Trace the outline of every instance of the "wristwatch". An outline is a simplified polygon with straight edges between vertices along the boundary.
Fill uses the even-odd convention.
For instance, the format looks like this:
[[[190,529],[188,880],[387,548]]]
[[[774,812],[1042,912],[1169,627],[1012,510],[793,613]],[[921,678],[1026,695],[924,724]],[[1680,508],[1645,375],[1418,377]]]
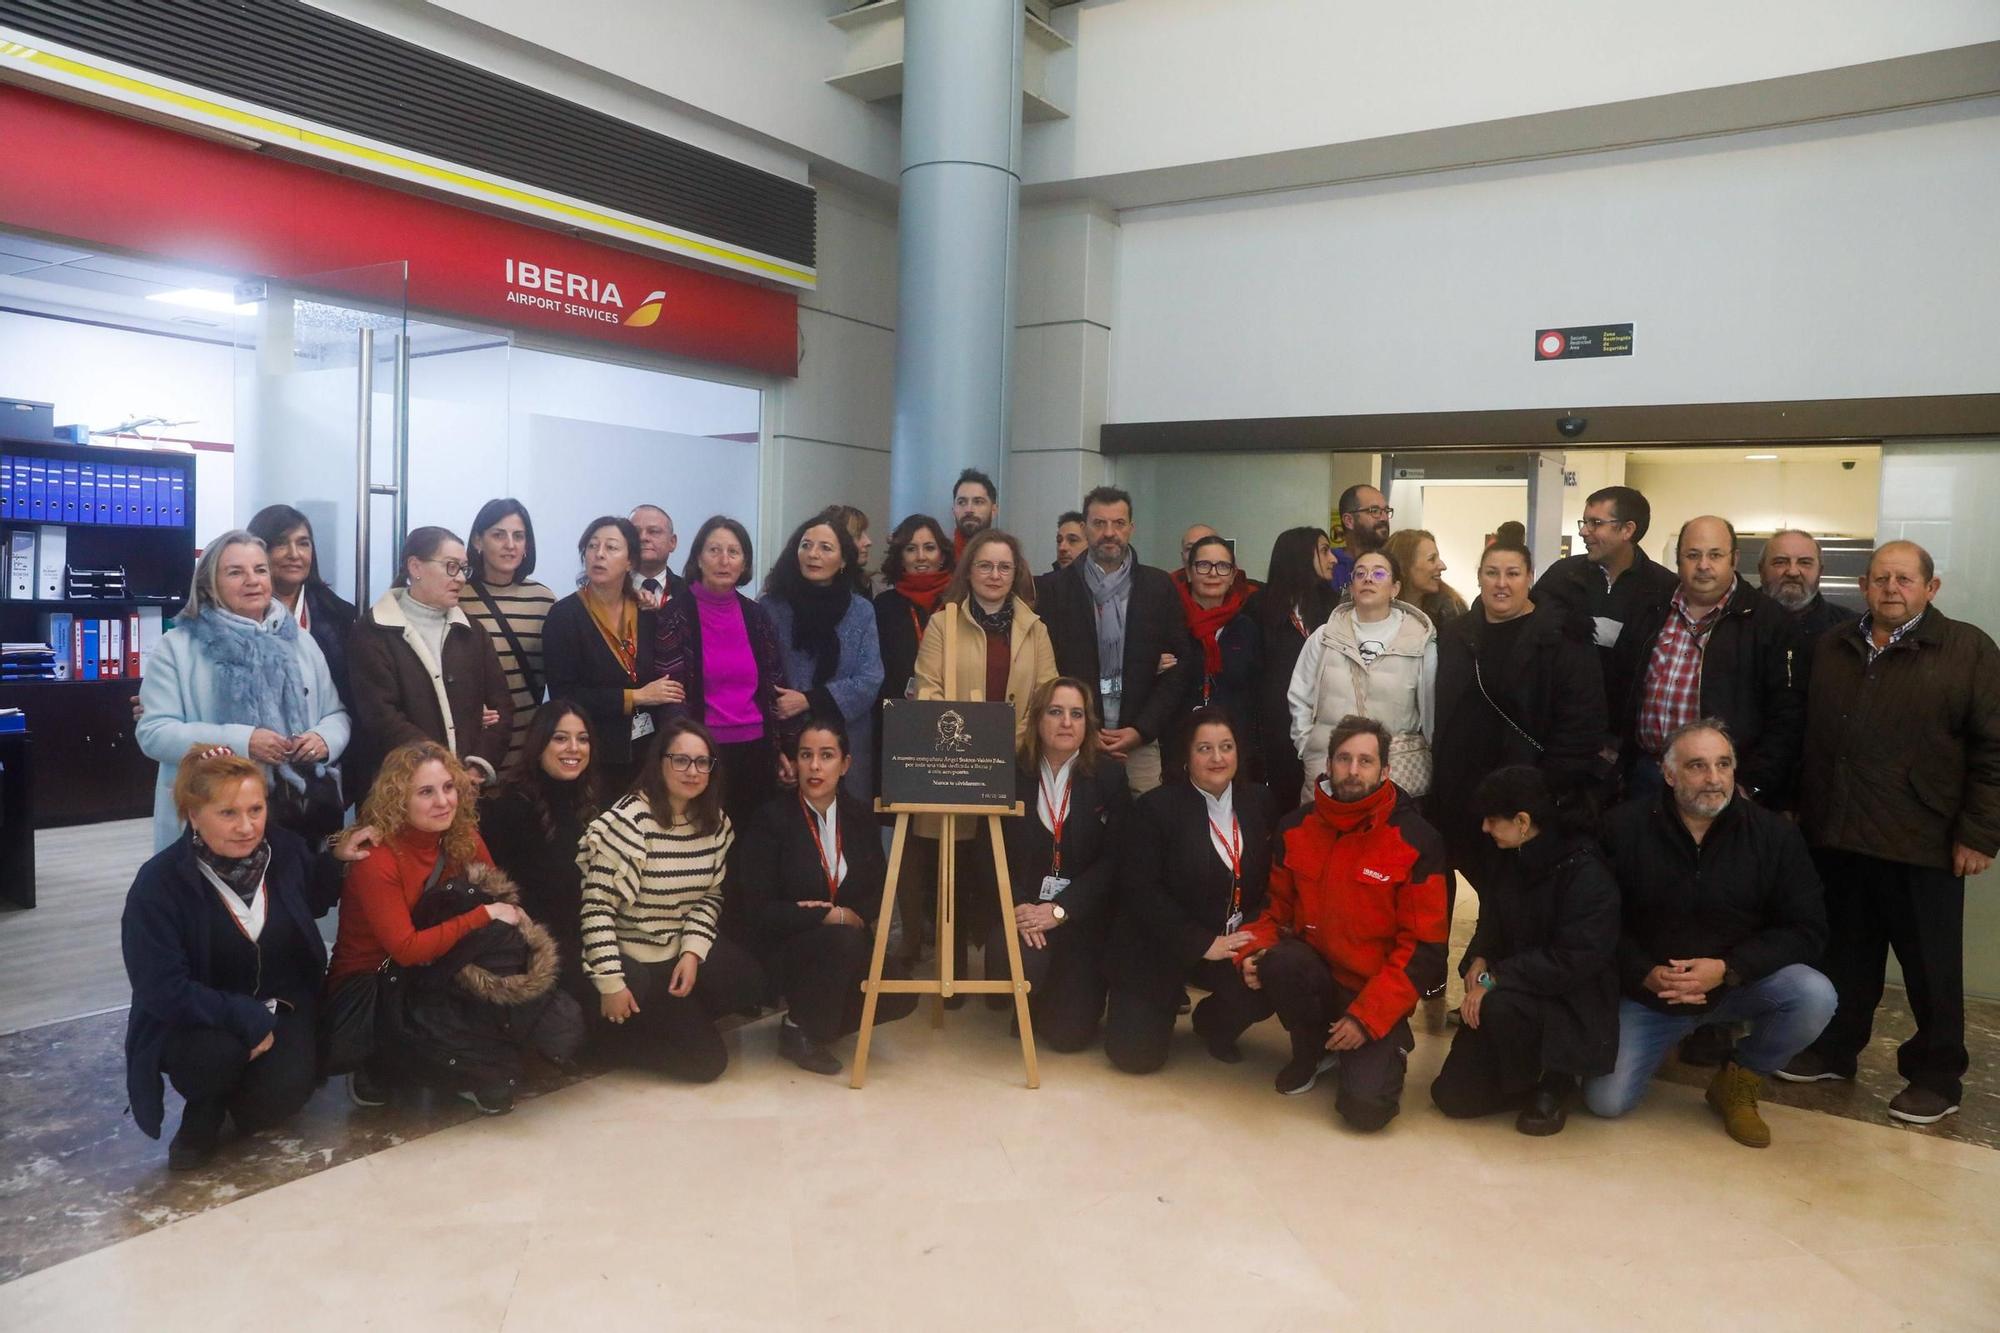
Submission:
[[[1054,919],[1058,923],[1066,922],[1068,914],[1060,903],[1050,903],[1051,909]]]
[[[1483,971],[1476,977],[1476,984],[1483,990],[1492,991],[1496,985],[1496,980],[1490,972]]]

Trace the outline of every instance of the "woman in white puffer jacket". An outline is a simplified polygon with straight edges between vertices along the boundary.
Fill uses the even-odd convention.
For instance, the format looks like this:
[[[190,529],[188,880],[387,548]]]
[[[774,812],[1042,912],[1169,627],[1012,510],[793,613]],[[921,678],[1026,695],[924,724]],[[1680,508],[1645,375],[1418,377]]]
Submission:
[[[1430,769],[1428,747],[1434,725],[1437,630],[1425,612],[1400,600],[1401,572],[1387,552],[1370,552],[1355,560],[1351,585],[1353,600],[1338,607],[1320,629],[1308,638],[1300,653],[1288,691],[1292,740],[1303,764],[1307,784],[1299,799],[1310,801],[1313,786],[1325,771],[1329,735],[1345,715],[1358,714],[1380,721],[1394,737],[1391,759],[1399,782],[1412,797],[1426,794]]]

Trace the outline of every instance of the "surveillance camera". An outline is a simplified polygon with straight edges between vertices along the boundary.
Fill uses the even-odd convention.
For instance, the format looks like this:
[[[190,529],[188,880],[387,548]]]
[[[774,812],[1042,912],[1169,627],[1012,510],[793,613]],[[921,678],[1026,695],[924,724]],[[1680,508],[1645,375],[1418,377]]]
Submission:
[[[1556,419],[1555,425],[1560,434],[1566,437],[1573,438],[1582,435],[1587,428],[1588,422],[1586,418],[1578,416],[1564,416]]]
[[[1845,470],[1852,471],[1857,465],[1857,461],[1852,459],[1845,459],[1841,461],[1841,467]]]

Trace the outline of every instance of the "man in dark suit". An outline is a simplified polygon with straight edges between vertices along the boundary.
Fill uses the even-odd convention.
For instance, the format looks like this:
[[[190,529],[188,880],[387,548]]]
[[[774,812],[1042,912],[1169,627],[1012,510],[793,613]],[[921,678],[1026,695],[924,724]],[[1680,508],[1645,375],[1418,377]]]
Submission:
[[[1131,546],[1132,502],[1128,493],[1106,485],[1090,491],[1083,504],[1089,551],[1049,579],[1046,604],[1038,607],[1053,642],[1059,672],[1093,684],[1103,722],[1102,739],[1106,754],[1127,766],[1128,786],[1137,795],[1151,790],[1161,782],[1160,738],[1189,695],[1189,675],[1201,662],[1188,634],[1177,593],[1167,572],[1140,564]]]
[[[640,537],[640,547],[632,567],[631,584],[645,607],[657,609],[686,592],[686,582],[670,570],[670,560],[679,543],[671,516],[659,506],[648,503],[634,507],[629,517]]]

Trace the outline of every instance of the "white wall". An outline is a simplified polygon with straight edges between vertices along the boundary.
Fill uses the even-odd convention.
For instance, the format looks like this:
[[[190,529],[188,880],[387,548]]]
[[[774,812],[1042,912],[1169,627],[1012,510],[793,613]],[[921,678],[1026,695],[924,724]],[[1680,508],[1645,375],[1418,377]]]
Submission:
[[[1057,12],[1056,23],[1076,44],[1052,64],[1052,95],[1072,111],[1070,120],[1032,127],[1025,141],[1026,180],[1033,183],[1254,156],[1792,76],[2000,39],[2000,8],[1980,0],[1913,0],[1887,7],[1869,0],[1773,0],[1750,6],[1727,0],[1688,0],[1668,6],[1600,5],[1587,0],[1524,0],[1484,6],[1441,0],[1375,4],[1318,0],[1089,0]]]
[[[233,348],[212,343],[103,328],[95,325],[0,312],[0,395],[54,403],[56,424],[82,423],[97,430],[138,418],[159,417],[184,424],[155,428],[163,435],[228,444],[234,444]],[[234,524],[234,457],[226,452],[196,451],[197,535],[221,532]],[[141,441],[121,440],[121,447],[144,447]]]
[[[1767,533],[1792,526],[1820,536],[1875,536],[1881,479],[1880,457],[1876,449],[1854,449],[1855,468],[1847,470],[1835,459],[1744,461],[1739,450],[1734,461],[1691,458],[1671,461],[1634,458],[1627,463],[1625,483],[1645,493],[1652,510],[1651,529],[1645,543],[1649,554],[1671,564],[1674,537],[1687,519],[1714,513],[1733,521],[1739,531]]]
[[[1236,542],[1239,562],[1255,580],[1265,577],[1271,546],[1278,533],[1292,526],[1325,526],[1335,495],[1333,468],[1337,454],[1248,454],[1230,456],[1225,473],[1212,460],[1200,455],[1127,455],[1115,459],[1114,482],[1133,496],[1136,545],[1145,563],[1170,569],[1178,565],[1180,534],[1197,522],[1208,524]]]
[[[1987,392],[1994,386],[1989,319],[2000,298],[2000,99],[1586,158],[1123,213],[1112,359],[1112,419],[1120,421]],[[1536,328],[1601,321],[1635,322],[1635,356],[1536,364],[1530,354]]]

